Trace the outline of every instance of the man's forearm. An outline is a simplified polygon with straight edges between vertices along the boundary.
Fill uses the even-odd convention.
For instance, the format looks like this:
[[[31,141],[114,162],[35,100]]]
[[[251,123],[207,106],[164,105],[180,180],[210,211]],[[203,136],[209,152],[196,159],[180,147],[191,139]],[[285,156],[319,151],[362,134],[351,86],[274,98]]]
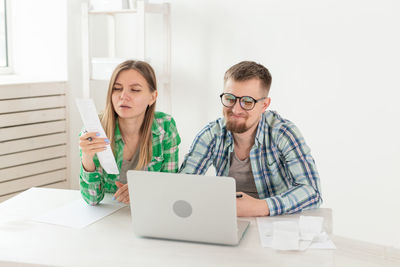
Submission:
[[[270,216],[285,214],[289,214],[299,212],[306,209],[315,208],[319,207],[322,201],[319,192],[315,190],[312,186],[308,185],[301,185],[294,188],[289,191],[278,196],[274,196],[266,199],[270,212]]]

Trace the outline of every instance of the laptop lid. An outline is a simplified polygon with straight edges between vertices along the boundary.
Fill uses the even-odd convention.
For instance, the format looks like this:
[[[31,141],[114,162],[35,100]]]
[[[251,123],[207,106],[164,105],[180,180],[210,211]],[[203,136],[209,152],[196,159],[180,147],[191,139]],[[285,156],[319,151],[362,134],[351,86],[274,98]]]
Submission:
[[[239,243],[238,230],[236,212],[236,192],[235,179],[228,177],[220,177],[156,172],[128,171],[127,175],[133,227],[135,233],[141,236],[202,242],[234,245]]]

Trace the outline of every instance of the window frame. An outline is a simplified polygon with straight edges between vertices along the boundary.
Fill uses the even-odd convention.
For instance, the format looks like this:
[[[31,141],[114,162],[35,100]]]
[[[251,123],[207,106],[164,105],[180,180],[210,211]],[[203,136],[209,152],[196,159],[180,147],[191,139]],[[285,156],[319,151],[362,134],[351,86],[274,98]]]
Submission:
[[[5,10],[5,24],[6,44],[6,48],[7,66],[5,67],[1,67],[0,65],[0,75],[3,74],[11,74],[13,73],[12,64],[12,59],[11,54],[12,56],[11,49],[11,42],[10,19],[10,2],[12,2],[8,0],[4,0]]]

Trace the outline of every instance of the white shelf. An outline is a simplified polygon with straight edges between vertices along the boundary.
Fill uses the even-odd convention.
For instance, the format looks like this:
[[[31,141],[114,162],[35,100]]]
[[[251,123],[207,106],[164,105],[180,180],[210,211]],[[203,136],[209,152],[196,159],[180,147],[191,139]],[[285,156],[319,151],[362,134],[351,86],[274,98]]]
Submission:
[[[108,80],[117,64],[125,59],[118,59],[116,48],[116,21],[120,18],[114,15],[123,14],[133,14],[132,26],[135,30],[135,50],[130,57],[140,60],[144,60],[148,58],[146,54],[146,22],[145,15],[150,14],[157,14],[162,15],[163,21],[163,39],[164,51],[163,70],[157,74],[158,83],[162,84],[163,97],[166,104],[165,111],[170,113],[171,109],[171,85],[170,87],[171,76],[170,72],[171,68],[171,40],[170,17],[170,3],[151,4],[146,1],[138,0],[134,8],[126,9],[117,9],[112,7],[108,10],[102,9],[89,9],[88,3],[82,3],[82,53],[83,73],[82,89],[83,97],[90,97],[90,81],[97,80]],[[107,15],[107,30],[108,36],[107,40],[108,44],[108,52],[106,57],[101,58],[91,57],[90,48],[90,16]]]
[[[137,13],[137,9],[123,9],[119,10],[91,10],[87,13],[94,15],[109,15],[122,14]]]
[[[125,60],[122,58],[109,58],[111,57],[104,58],[92,57],[91,60],[91,80],[109,80],[109,77],[111,77],[113,71],[117,66],[119,64]]]
[[[123,14],[136,13],[139,11],[136,9],[119,9],[117,10],[89,10],[88,13],[92,15],[108,15]],[[152,4],[146,3],[144,7],[144,12],[147,13],[164,14],[168,14],[169,11],[164,4]]]

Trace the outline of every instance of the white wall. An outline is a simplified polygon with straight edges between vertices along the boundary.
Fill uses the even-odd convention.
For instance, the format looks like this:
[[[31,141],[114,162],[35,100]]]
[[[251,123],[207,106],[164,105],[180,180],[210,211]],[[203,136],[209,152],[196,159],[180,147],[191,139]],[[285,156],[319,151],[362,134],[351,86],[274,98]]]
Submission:
[[[63,81],[67,80],[67,33],[67,8],[65,0],[40,0],[36,1],[24,0],[14,0],[9,1],[11,30],[10,32],[11,40],[10,46],[11,50],[12,67],[15,74],[25,79],[48,81],[48,80],[57,81]]]
[[[182,138],[181,162],[197,132],[208,122],[217,118],[222,113],[218,96],[223,87],[223,75],[226,69],[242,60],[253,60],[263,64],[271,71],[273,78],[271,91],[272,103],[271,109],[276,110],[299,126],[312,150],[321,176],[324,206],[332,208],[334,213],[334,233],[371,242],[400,247],[399,216],[400,202],[396,195],[400,186],[400,181],[395,162],[400,160],[398,152],[400,142],[396,135],[400,128],[397,122],[400,112],[396,104],[400,96],[398,75],[400,60],[399,14],[400,3],[394,0],[364,0],[320,1],[316,0],[254,1],[225,0],[221,1],[205,0],[201,1],[171,0],[172,16],[172,114],[175,118]],[[75,83],[74,94],[79,95],[79,70],[74,68],[75,62],[70,64],[71,83]],[[79,0],[70,5],[70,19],[75,18]],[[69,45],[76,46],[77,33],[70,30]],[[160,42],[150,42],[149,47],[150,51],[160,48]],[[68,49],[76,56],[69,59],[79,61],[79,55],[73,48]],[[92,89],[101,94],[105,89],[100,86]],[[71,142],[77,142],[77,136],[71,136]],[[76,156],[73,165],[80,160]],[[77,27],[78,22],[69,22]],[[78,129],[79,119],[74,127]]]
[[[82,83],[82,45],[81,32],[82,28],[81,17],[81,0],[67,0],[68,10],[67,16],[68,18],[68,30],[67,34],[68,38],[67,45],[68,43],[68,76],[69,100],[68,98],[70,109],[69,126],[70,134],[69,141],[70,145],[69,150],[71,162],[70,163],[70,183],[72,189],[79,189],[79,177],[80,165],[78,135],[82,127],[82,122],[78,111],[75,105],[75,98],[83,98]]]

